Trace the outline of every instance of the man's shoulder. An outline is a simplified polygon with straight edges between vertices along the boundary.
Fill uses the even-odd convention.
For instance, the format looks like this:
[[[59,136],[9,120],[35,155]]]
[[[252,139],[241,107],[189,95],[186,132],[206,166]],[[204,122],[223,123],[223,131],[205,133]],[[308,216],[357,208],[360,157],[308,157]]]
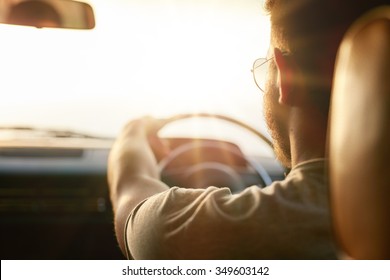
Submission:
[[[306,188],[317,191],[327,191],[327,181],[326,170],[327,160],[321,158],[307,161],[297,164],[290,172],[283,181],[285,185],[292,185],[299,189]]]

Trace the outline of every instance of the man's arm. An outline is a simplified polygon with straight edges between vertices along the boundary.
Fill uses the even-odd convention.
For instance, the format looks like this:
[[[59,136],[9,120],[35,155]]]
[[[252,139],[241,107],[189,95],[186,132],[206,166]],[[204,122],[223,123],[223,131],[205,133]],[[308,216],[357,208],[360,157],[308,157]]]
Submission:
[[[118,137],[111,150],[108,162],[108,180],[110,193],[114,214],[115,231],[120,248],[125,254],[124,233],[124,229],[127,218],[136,205],[145,199],[153,195],[167,190],[169,187],[160,181],[160,176],[155,157],[148,141],[148,131],[152,127],[153,121],[150,119],[141,119],[129,123],[123,130],[120,136]],[[158,141],[157,136],[154,135],[153,143],[156,150],[164,150],[164,146]]]

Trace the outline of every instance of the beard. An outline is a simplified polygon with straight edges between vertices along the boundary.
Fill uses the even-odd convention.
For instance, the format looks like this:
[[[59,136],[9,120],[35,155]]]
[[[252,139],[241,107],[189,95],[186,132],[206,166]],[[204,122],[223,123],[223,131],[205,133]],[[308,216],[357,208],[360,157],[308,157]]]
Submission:
[[[288,114],[287,109],[280,105],[278,101],[279,97],[279,90],[274,83],[269,82],[266,87],[266,91],[264,95],[263,101],[264,115],[268,130],[273,140],[274,146],[274,151],[277,158],[281,163],[284,167],[291,168],[291,156],[290,141],[288,131]]]

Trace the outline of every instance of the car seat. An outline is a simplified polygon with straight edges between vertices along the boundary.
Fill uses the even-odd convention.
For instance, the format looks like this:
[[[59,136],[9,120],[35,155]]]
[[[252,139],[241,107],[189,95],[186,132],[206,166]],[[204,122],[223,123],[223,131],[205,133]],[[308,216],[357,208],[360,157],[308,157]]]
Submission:
[[[390,6],[384,6],[375,9],[366,14],[355,22],[347,32],[340,46],[336,62],[330,113],[328,141],[330,193],[330,203],[335,240],[342,254],[341,258],[366,259],[390,259]]]

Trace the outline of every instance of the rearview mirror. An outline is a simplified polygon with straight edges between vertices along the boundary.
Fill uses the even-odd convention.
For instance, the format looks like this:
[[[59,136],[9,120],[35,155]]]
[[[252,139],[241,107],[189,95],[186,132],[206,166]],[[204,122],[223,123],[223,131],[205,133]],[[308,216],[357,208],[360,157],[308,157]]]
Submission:
[[[93,9],[89,4],[71,0],[0,0],[0,23],[27,26],[33,26],[39,28],[47,27],[54,28],[81,29],[93,29],[95,26],[95,21]]]

